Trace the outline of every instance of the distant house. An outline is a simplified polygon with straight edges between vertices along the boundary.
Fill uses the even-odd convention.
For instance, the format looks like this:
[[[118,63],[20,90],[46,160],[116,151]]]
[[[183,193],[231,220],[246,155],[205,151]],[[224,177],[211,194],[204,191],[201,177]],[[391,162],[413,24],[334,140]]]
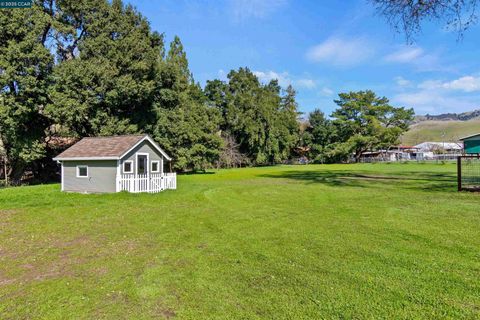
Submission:
[[[463,143],[439,142],[424,142],[414,146],[407,146],[401,145],[392,147],[387,150],[379,150],[367,152],[364,152],[361,157],[361,162],[366,162],[389,161],[389,162],[414,160],[418,161],[429,160],[451,160],[456,159],[457,156],[462,154],[463,147]]]
[[[418,160],[423,160],[420,153],[420,156],[417,148],[412,146],[405,146],[401,145],[392,147],[387,150],[380,150],[376,151],[364,152],[361,157],[361,162],[371,162],[384,161],[393,162],[397,161]]]
[[[422,153],[425,160],[442,159],[453,158],[458,155],[462,154],[463,147],[463,143],[459,142],[424,142],[414,146],[418,149],[419,153]]]
[[[480,133],[476,134],[461,138],[460,140],[463,141],[464,145],[464,153],[467,154],[480,154]]]
[[[126,191],[131,192],[158,192],[168,189],[176,189],[176,175],[172,173],[165,173],[164,167],[171,159],[152,138],[147,135],[125,135],[127,136],[91,137],[84,138],[63,152],[53,159],[61,164],[61,187],[62,191],[89,193],[102,193]]]
[[[423,158],[421,154],[419,154],[419,151],[417,147],[413,146],[407,146],[402,145],[398,146],[392,147],[388,150],[391,161],[415,160],[420,160]]]

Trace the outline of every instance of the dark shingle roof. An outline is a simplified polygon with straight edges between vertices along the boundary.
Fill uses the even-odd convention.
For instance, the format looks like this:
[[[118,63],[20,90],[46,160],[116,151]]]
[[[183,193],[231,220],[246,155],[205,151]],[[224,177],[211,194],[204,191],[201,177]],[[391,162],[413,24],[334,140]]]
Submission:
[[[57,156],[55,159],[88,158],[117,158],[121,156],[141,140],[147,136],[145,135],[127,135],[123,136],[97,137],[88,137],[84,138]]]

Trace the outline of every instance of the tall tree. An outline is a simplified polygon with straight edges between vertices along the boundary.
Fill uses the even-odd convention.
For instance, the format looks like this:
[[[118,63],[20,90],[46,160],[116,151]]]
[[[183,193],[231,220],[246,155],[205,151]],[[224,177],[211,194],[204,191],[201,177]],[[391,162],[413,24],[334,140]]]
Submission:
[[[304,131],[302,139],[302,145],[310,147],[310,155],[316,162],[320,163],[329,162],[328,153],[330,152],[335,141],[336,129],[331,120],[327,119],[324,113],[320,109],[316,109],[308,115],[308,123],[306,128]]]
[[[414,113],[413,109],[407,109],[403,107],[394,107],[389,104],[389,100],[384,97],[379,97],[372,91],[368,90],[366,91],[352,92],[339,94],[339,98],[334,102],[340,107],[332,113],[333,122],[336,128],[340,144],[336,146],[335,151],[345,156],[350,152],[354,154],[356,162],[358,161],[363,153],[369,150],[387,148],[394,144],[398,143],[398,140],[402,133],[408,130],[409,123],[413,118]]]
[[[228,75],[228,102],[223,112],[225,124],[229,133],[234,136],[240,146],[240,151],[245,154],[251,159],[252,163],[260,165],[274,162],[278,145],[276,138],[274,113],[278,107],[279,99],[275,92],[279,90],[277,83],[273,82],[266,87],[262,86],[255,75],[247,68],[241,68],[237,71],[232,70]]]
[[[188,61],[179,37],[175,37],[171,44],[165,60],[158,60],[154,105],[156,112],[156,123],[153,127],[154,138],[173,156],[175,168],[179,170],[203,170],[211,166],[218,158],[222,142],[219,131],[219,124],[220,118],[218,110],[208,105],[207,100],[199,85],[195,83],[188,67]]]
[[[279,139],[281,155],[281,159],[288,159],[290,156],[294,147],[298,144],[300,137],[300,125],[298,121],[299,112],[298,109],[298,104],[296,101],[296,91],[290,84],[286,89],[284,95],[281,100],[278,118],[278,125],[280,134]]]
[[[152,33],[147,20],[130,5],[124,6],[121,0],[103,1],[64,1],[57,3],[60,15],[59,20],[67,24],[68,28],[60,28],[55,32],[57,54],[59,63],[55,69],[54,75],[55,83],[50,92],[52,102],[47,109],[47,113],[56,123],[60,123],[69,135],[83,136],[120,134],[137,132],[152,122],[153,116],[151,110],[153,95],[156,59],[163,48],[163,37],[156,33]]]
[[[205,89],[205,93],[210,105],[218,109],[222,117],[221,127],[226,143],[232,139],[236,142],[237,152],[242,155],[242,161],[247,158],[251,164],[261,165],[277,163],[289,158],[292,150],[298,141],[299,135],[299,124],[297,120],[298,113],[295,90],[290,85],[283,94],[277,80],[273,80],[266,84],[261,84],[258,78],[247,68],[241,68],[228,73],[228,83],[218,80],[208,81]]]
[[[53,23],[53,16],[52,1],[36,1],[30,10],[1,10],[0,15],[0,136],[5,150],[8,167],[7,173],[13,182],[18,182],[22,175],[25,167],[31,162],[44,156],[45,152],[45,131],[50,123],[45,114],[45,106],[49,103],[48,90],[51,80],[51,74],[54,63],[54,57],[45,45]]]
[[[216,79],[214,80],[208,80],[204,90],[207,99],[207,103],[212,107],[217,109],[221,116],[220,128],[223,132],[228,131],[227,115],[228,113],[228,105],[229,101],[232,97],[230,96],[228,84],[220,80]]]

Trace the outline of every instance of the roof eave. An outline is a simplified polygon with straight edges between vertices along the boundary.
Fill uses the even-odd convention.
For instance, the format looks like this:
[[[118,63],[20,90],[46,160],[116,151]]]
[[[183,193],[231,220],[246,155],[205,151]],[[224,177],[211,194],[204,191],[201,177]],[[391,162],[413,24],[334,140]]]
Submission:
[[[480,136],[480,133],[478,133],[476,134],[471,135],[464,137],[463,137],[458,140],[462,141],[466,139],[468,139],[476,136]]]
[[[173,159],[159,146],[158,145],[149,135],[146,135],[141,139],[134,145],[120,156],[119,159],[123,159],[127,154],[133,150],[144,141],[147,140],[169,161],[170,161]]]
[[[145,135],[140,139],[132,146],[126,151],[122,154],[118,156],[102,157],[63,157],[60,155],[52,159],[55,161],[80,161],[85,160],[83,161],[96,160],[120,160],[124,158],[127,154],[133,150],[139,145],[146,140],[148,140],[159,153],[169,161],[173,160],[149,135]]]
[[[120,158],[118,157],[56,157],[51,160],[58,161],[72,161],[91,160],[120,160]]]

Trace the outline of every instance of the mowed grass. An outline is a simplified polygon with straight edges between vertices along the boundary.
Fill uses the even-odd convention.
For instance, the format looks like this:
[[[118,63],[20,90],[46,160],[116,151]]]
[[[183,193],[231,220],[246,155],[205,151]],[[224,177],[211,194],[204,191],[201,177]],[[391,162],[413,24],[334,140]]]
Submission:
[[[178,190],[154,194],[131,194],[89,195],[61,193],[59,185],[32,186],[0,190],[0,319],[337,319],[480,319],[480,194],[456,192],[454,164],[366,164],[355,165],[285,166],[217,171],[211,174],[178,176]]]

